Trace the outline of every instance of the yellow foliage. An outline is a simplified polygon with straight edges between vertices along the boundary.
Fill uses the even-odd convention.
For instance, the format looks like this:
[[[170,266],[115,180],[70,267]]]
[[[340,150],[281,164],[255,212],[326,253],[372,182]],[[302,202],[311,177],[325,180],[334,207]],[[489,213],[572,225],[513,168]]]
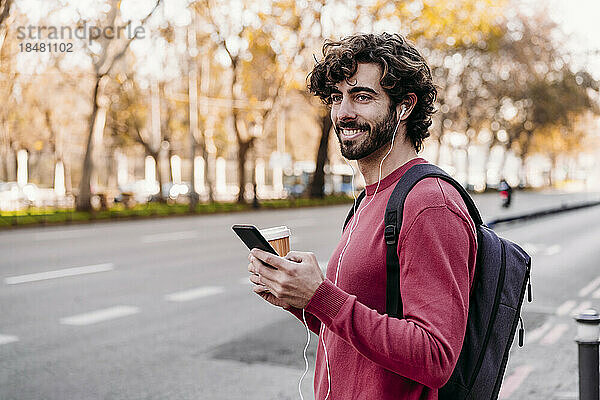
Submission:
[[[487,37],[500,34],[503,17],[508,1],[504,0],[461,0],[450,2],[442,0],[425,0],[423,4],[423,8],[419,14],[409,13],[405,7],[398,8],[398,16],[410,24],[410,37],[415,40],[422,37],[437,47],[450,47],[468,45],[479,42]]]

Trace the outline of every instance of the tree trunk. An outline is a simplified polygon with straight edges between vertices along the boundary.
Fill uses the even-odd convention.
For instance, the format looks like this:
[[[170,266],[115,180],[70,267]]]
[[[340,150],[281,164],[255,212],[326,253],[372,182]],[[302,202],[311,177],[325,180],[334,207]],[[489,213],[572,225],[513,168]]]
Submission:
[[[251,139],[247,141],[240,140],[238,147],[238,175],[239,189],[237,203],[245,203],[245,188],[247,181],[246,182],[245,166],[247,158],[248,150],[251,148],[253,140]]]
[[[203,156],[205,164],[204,172],[204,176],[205,184],[208,190],[208,201],[213,204],[214,201],[214,187],[212,177],[212,170],[211,172],[212,164],[212,157],[206,149],[206,146],[203,146],[202,151]]]
[[[552,153],[548,156],[550,156],[551,164],[550,170],[548,175],[549,181],[549,186],[552,188],[555,182],[554,176],[557,168],[557,163],[558,159],[556,153]]]
[[[41,156],[41,152],[35,150],[31,150],[27,149],[28,156],[27,159],[27,167],[28,183],[32,182],[40,183],[39,167]]]
[[[9,17],[10,11],[11,6],[13,2],[13,0],[8,0],[4,1],[0,1],[0,27],[4,21],[5,20]],[[3,46],[0,46],[0,50],[1,48]]]
[[[312,181],[310,185],[310,198],[324,198],[324,177],[325,179],[324,167],[328,159],[328,145],[330,133],[333,124],[329,114],[327,113],[322,116],[320,121],[321,129],[321,137],[317,154],[316,165]]]
[[[8,169],[7,165],[8,159],[8,152],[6,148],[5,148],[0,151],[1,158],[0,159],[0,180],[3,181],[9,181],[8,174]]]
[[[507,158],[511,147],[510,143],[505,146],[504,146],[501,164],[500,165],[499,167],[500,179],[504,179],[505,175],[504,170]]]
[[[111,151],[107,158],[108,169],[107,178],[107,185],[110,190],[114,191],[118,190],[118,167],[116,155],[116,151]]]
[[[435,138],[437,145],[436,154],[434,159],[433,162],[435,165],[439,165],[439,163],[442,147],[442,143],[443,137],[445,133],[442,122],[440,122],[440,126],[439,133]]]
[[[192,136],[190,143],[190,150],[191,164],[190,183],[189,204],[189,208],[192,213],[198,204],[199,198],[195,184],[196,178],[195,164],[196,150],[196,146],[195,141]]]
[[[526,160],[528,156],[529,150],[531,143],[533,132],[531,131],[527,131],[527,135],[525,140],[522,146],[520,157],[521,159],[521,163],[522,175],[524,178],[524,185],[527,186],[529,184],[526,171]]]
[[[257,192],[256,168],[256,161],[257,157],[256,155],[256,151],[252,151],[252,173],[251,178],[253,190],[253,199],[252,206],[255,210],[256,209],[260,208],[260,205]]]
[[[91,180],[93,169],[93,149],[94,131],[95,123],[98,111],[98,106],[97,102],[99,93],[99,89],[102,76],[97,76],[93,96],[92,112],[89,121],[89,129],[85,154],[83,163],[81,180],[79,186],[79,192],[77,196],[76,207],[77,211],[89,211],[92,209],[91,202]]]
[[[163,191],[163,180],[162,167],[161,152],[160,147],[158,151],[150,155],[154,158],[156,167],[156,174],[159,186],[158,201],[162,203],[166,202],[166,195]],[[168,163],[171,160],[167,160]]]

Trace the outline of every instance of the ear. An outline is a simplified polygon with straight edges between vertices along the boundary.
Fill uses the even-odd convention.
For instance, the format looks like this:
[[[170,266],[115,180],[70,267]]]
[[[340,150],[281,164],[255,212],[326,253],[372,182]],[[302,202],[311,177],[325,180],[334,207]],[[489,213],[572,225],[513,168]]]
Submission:
[[[412,93],[408,93],[403,101],[397,104],[396,108],[397,116],[401,115],[402,111],[402,105],[405,109],[401,120],[406,120],[413,110],[417,103],[417,98],[416,94]]]

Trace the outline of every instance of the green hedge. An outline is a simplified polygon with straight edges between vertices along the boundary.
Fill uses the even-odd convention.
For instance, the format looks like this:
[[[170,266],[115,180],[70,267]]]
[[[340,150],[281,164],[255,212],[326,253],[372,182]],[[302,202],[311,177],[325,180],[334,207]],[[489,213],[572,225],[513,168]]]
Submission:
[[[0,211],[0,229],[7,229],[20,226],[49,225],[60,225],[72,223],[79,223],[97,220],[107,220],[130,219],[174,216],[181,215],[194,215],[231,212],[250,211],[254,209],[252,204],[226,203],[215,202],[198,204],[192,213],[188,205],[182,204],[151,203],[137,205],[131,208],[126,208],[120,203],[107,210],[88,212],[82,212],[71,210],[57,210],[46,208],[31,208],[24,210],[10,212],[6,211]],[[275,209],[346,204],[354,200],[349,196],[339,195],[319,199],[299,198],[264,200],[260,201],[259,207],[263,209]]]

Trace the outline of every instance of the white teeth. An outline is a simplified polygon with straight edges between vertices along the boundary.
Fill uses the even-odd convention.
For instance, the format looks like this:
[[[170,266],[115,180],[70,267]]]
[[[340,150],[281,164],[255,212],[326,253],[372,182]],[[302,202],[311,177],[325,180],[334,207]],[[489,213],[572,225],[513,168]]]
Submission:
[[[343,129],[342,132],[343,135],[348,136],[352,136],[360,134],[365,132],[367,131],[355,129]]]

